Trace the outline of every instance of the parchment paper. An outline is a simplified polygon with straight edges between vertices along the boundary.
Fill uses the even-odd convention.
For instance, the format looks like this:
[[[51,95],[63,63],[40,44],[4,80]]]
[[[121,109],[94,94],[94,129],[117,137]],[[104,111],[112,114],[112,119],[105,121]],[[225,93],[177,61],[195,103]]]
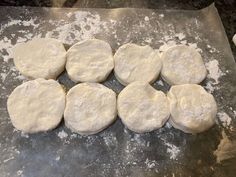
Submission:
[[[221,133],[224,129],[230,138],[235,138],[235,118],[236,92],[236,68],[227,38],[216,9],[213,4],[209,7],[198,11],[168,10],[134,9],[129,8],[115,9],[79,9],[0,7],[0,41],[0,69],[1,73],[0,90],[0,176],[5,177],[23,176],[28,177],[89,177],[111,177],[130,176],[134,177],[163,176],[170,176],[174,177],[181,176],[213,176],[217,177],[224,176],[235,176],[235,168],[236,162],[234,158],[222,162],[222,164],[217,164],[213,152],[217,147],[221,138]],[[230,129],[222,125],[220,121],[208,131],[197,135],[186,134],[173,128],[168,122],[163,128],[150,133],[136,134],[125,128],[119,119],[106,130],[96,135],[85,137],[72,133],[65,127],[63,121],[57,129],[49,132],[30,135],[24,134],[14,129],[8,115],[6,105],[7,98],[13,89],[26,80],[14,67],[11,56],[12,45],[29,40],[35,37],[52,37],[60,39],[66,44],[67,48],[75,42],[94,37],[109,42],[114,51],[124,43],[132,42],[142,45],[150,44],[155,49],[165,50],[166,44],[181,43],[191,45],[200,51],[205,63],[215,60],[219,62],[221,76],[218,83],[211,78],[207,78],[202,84],[215,96],[220,112],[224,112],[231,117]],[[112,89],[118,94],[123,88],[112,73],[103,84]],[[75,84],[63,73],[58,80],[68,89]],[[152,86],[166,92],[170,87],[159,78]]]

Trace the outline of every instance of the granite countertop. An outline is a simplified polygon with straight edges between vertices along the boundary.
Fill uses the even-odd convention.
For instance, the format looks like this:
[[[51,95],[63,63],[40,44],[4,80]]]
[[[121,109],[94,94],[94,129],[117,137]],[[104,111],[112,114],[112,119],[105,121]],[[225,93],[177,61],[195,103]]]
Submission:
[[[233,35],[236,33],[236,1],[234,0],[176,0],[30,0],[32,1],[24,0],[3,0],[0,2],[0,6],[27,6],[50,7],[60,7],[95,8],[120,8],[124,7],[145,8],[149,8],[156,9],[154,8],[163,9],[201,9],[209,5],[214,2],[217,9],[219,13],[226,32],[228,37],[229,42],[235,58],[236,58],[236,48],[233,43],[232,40]]]

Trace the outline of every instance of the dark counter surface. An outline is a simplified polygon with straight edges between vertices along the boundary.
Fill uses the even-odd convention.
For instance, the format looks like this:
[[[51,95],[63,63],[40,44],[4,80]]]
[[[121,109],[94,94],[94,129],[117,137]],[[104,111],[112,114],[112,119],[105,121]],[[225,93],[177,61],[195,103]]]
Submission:
[[[26,6],[49,7],[63,7],[86,8],[118,8],[127,7],[140,8],[163,9],[201,9],[208,6],[215,1],[215,5],[218,10],[223,24],[226,32],[235,58],[236,58],[236,48],[233,43],[232,40],[233,35],[236,33],[236,1],[234,0],[176,0],[30,0],[32,1],[24,0],[0,0],[0,6]]]

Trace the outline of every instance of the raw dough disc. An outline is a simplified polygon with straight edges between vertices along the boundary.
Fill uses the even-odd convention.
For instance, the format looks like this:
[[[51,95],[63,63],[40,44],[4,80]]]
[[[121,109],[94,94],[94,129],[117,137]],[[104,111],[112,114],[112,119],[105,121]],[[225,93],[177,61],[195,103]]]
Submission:
[[[119,116],[124,124],[131,130],[138,133],[149,132],[162,127],[169,117],[170,113],[169,108],[169,104],[168,100],[166,96],[163,92],[155,90],[154,88],[147,83],[139,81],[137,81],[130,84],[122,90],[118,96],[117,107]]]
[[[62,43],[55,39],[45,38],[38,38],[32,40],[25,43],[21,43],[16,45],[13,50],[14,63],[16,67],[20,72],[21,73],[27,77],[34,79],[39,78],[52,79],[56,79],[59,74],[64,70],[66,59],[66,51]]]
[[[208,129],[215,124],[215,119],[217,111],[217,106],[214,97],[210,94],[205,91],[204,88],[199,85],[193,84],[185,84],[183,85],[172,86],[170,90],[167,95],[168,100],[169,98],[171,116],[170,121],[172,125],[176,128],[181,130],[187,133],[197,133],[202,132]]]
[[[13,126],[17,129],[27,133],[33,133],[46,131],[55,128],[60,122],[62,118],[65,106],[65,93],[61,85],[57,82],[53,80],[47,80],[39,78],[39,79],[34,80],[26,82],[19,86],[15,88],[9,97],[7,102],[7,106],[8,110]]]
[[[104,81],[112,70],[114,66],[113,56],[112,54],[112,50],[110,46],[107,42],[101,40],[95,39],[92,39],[77,43],[70,48],[67,53],[67,59],[66,68],[68,75],[72,81],[77,82],[100,82]]]
[[[111,124],[116,118],[117,113],[116,108],[116,94],[110,89],[100,84],[96,83],[81,83],[71,88],[67,94],[66,101],[66,108],[64,114],[65,125],[73,131],[78,133],[82,135],[89,135],[97,133],[103,130]]]
[[[207,71],[201,56],[196,50],[191,47],[183,45],[178,45],[170,48],[162,54],[162,60],[163,64],[161,74],[162,78],[169,84],[171,85],[188,84],[195,84],[199,83],[204,80],[207,74]]]
[[[149,46],[139,46],[135,44],[126,44],[122,46],[116,51],[116,52],[114,56],[115,64],[115,70],[114,68],[116,78],[124,85],[137,81],[143,81],[149,83],[150,83],[154,82],[157,78],[160,72],[162,64],[161,60],[157,51],[156,51]]]

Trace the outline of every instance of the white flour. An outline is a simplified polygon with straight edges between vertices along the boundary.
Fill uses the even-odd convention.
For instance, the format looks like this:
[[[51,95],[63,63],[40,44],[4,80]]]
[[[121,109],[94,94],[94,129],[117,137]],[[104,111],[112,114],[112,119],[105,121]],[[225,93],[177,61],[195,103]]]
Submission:
[[[187,36],[183,33],[177,33],[173,35],[164,35],[160,41],[159,42],[163,44],[158,48],[160,49],[158,49],[160,53],[161,53],[167,50],[172,47],[180,44],[187,45],[195,49],[199,52],[202,53],[202,49],[199,48],[197,44],[198,43],[193,43],[187,42],[186,37]],[[178,40],[175,39],[177,38]]]
[[[29,135],[23,132],[21,132],[21,137],[28,138],[29,138]]]
[[[182,40],[186,38],[186,36],[182,33],[177,33],[175,36],[180,40]]]
[[[18,170],[17,173],[18,176],[22,176],[23,172],[23,170]]]
[[[214,59],[215,60],[211,60],[205,64],[206,68],[207,68],[208,72],[207,78],[210,79],[206,84],[205,88],[206,88],[208,92],[213,93],[214,90],[219,89],[219,86],[217,86],[219,83],[219,78],[224,75],[226,74],[224,73],[223,73],[219,67],[219,63],[218,61]],[[212,51],[212,46],[211,49]]]
[[[223,126],[224,127],[229,129],[232,130],[233,128],[231,124],[232,119],[227,113],[223,112],[221,112],[217,113],[217,114],[219,118],[219,120]]]
[[[147,21],[149,21],[149,17],[147,16],[145,16],[144,20]]]
[[[111,133],[110,134],[103,132],[102,135],[104,141],[106,146],[109,148],[113,148],[118,145],[118,142],[116,136]]]
[[[85,11],[79,11],[73,13],[73,16],[75,18],[73,22],[69,23],[63,20],[59,21],[50,21],[51,24],[56,25],[56,23],[58,27],[46,33],[46,37],[52,38],[56,38],[60,40],[64,43],[72,45],[75,41],[79,41],[87,39],[93,38],[95,34],[99,33],[102,30],[108,30],[107,24],[108,23],[101,20],[99,15],[97,14],[93,14],[89,12]],[[109,26],[110,28],[117,22],[113,21],[112,22]],[[69,18],[73,17],[72,16],[70,13]]]
[[[170,155],[170,159],[175,160],[177,160],[177,157],[180,152],[180,149],[176,146],[172,144],[166,142],[165,144],[167,147],[167,153],[171,154]]]
[[[54,159],[57,161],[61,160],[60,159],[60,156],[58,156]]]
[[[216,60],[213,60],[209,61],[209,62],[205,64],[207,69],[209,73],[208,73],[207,77],[214,80],[213,84],[219,84],[219,78],[224,75],[226,75],[220,70],[219,66],[219,62]]]
[[[0,30],[0,34],[1,34],[5,31],[10,30],[15,26],[20,26],[27,27],[31,26],[34,29],[38,28],[39,24],[37,24],[35,23],[36,19],[34,18],[29,19],[31,20],[24,20],[26,21],[18,20],[12,20],[6,24],[2,26],[1,26]],[[4,37],[4,39],[0,41],[0,51],[1,53],[5,53],[4,50],[8,53],[4,54],[3,57],[4,62],[8,62],[9,59],[12,58],[12,46],[13,48],[12,40],[14,39],[15,35],[16,34],[12,33],[10,38],[6,37]],[[16,40],[17,43],[24,42],[31,38],[32,37],[32,33],[28,33],[27,29],[26,31],[21,30],[23,31],[17,31],[19,34],[19,32],[24,34],[24,35],[24,37],[18,37]],[[27,33],[25,34],[23,33]]]
[[[68,134],[63,130],[61,131],[56,135],[60,138],[63,139],[68,137]]]
[[[147,158],[145,162],[146,165],[148,169],[154,168],[157,164],[158,166],[158,163],[154,160],[150,160]]]

